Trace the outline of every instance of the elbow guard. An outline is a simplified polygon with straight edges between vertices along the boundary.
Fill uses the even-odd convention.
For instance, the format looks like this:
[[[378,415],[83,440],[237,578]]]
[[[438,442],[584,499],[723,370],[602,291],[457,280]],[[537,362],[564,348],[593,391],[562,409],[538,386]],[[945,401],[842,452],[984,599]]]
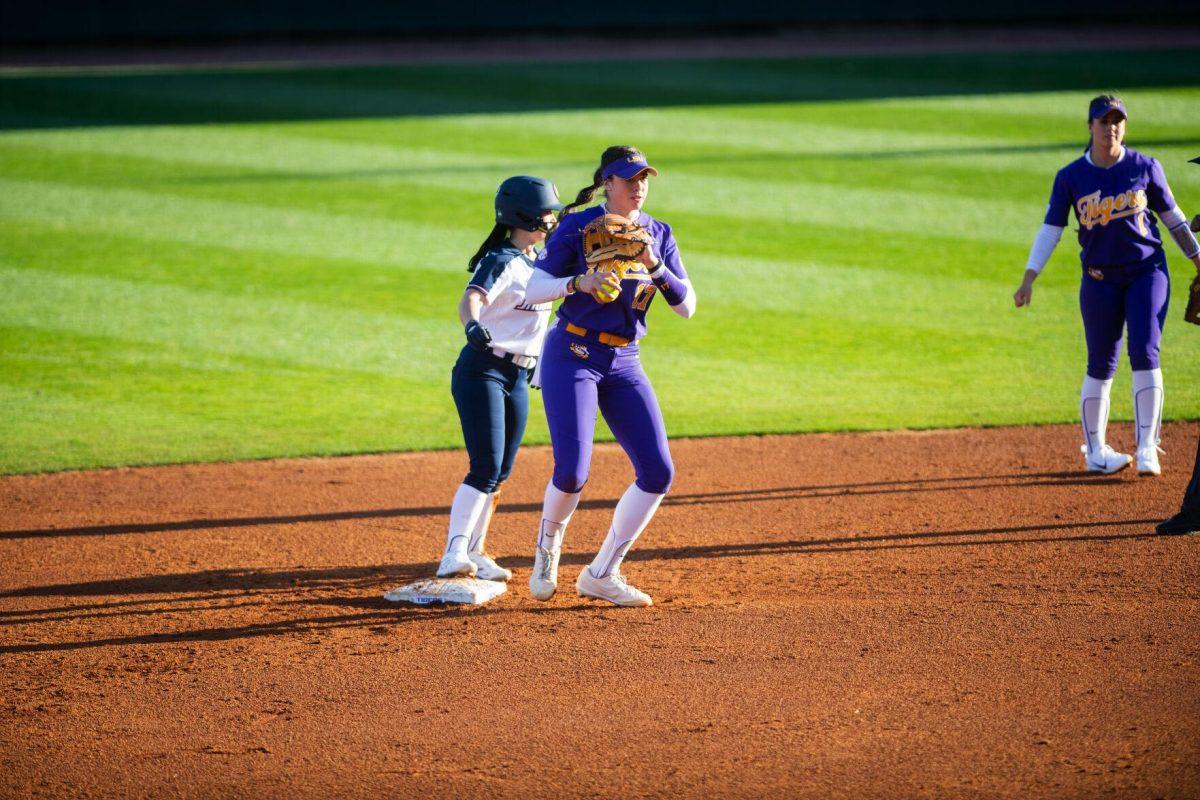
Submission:
[[[1186,257],[1193,258],[1200,254],[1200,243],[1187,224],[1186,216],[1177,206],[1161,214],[1161,218],[1168,231]]]

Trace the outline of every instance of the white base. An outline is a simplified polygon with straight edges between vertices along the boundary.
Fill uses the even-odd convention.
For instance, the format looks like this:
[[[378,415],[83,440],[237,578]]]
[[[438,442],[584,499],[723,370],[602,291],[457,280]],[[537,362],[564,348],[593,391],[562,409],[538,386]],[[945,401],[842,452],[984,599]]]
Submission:
[[[507,583],[482,580],[474,578],[429,578],[419,580],[387,592],[382,596],[388,601],[427,605],[437,603],[451,603],[480,605],[504,593],[507,589]]]

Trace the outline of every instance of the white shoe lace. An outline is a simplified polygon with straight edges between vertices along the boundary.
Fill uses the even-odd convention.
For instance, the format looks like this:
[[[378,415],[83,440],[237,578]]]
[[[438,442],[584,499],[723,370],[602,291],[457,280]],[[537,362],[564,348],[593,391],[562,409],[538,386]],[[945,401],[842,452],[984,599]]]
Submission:
[[[617,568],[610,572],[609,577],[616,586],[617,589],[624,594],[632,596],[637,596],[642,593],[634,587],[631,586]]]

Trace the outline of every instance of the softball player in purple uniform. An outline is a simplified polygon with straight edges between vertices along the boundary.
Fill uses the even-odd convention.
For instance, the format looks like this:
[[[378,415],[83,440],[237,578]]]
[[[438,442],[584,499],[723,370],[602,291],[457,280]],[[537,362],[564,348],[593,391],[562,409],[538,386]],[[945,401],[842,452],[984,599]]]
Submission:
[[[625,582],[620,570],[622,559],[651,520],[675,476],[658,400],[640,362],[639,343],[646,333],[646,314],[656,293],[677,313],[686,318],[693,316],[697,299],[681,260],[670,226],[643,212],[650,177],[659,174],[635,147],[613,146],[604,151],[592,182],[565,211],[588,204],[602,186],[607,202],[563,217],[538,259],[526,294],[532,303],[563,298],[556,323],[548,332],[539,373],[554,455],[553,477],[547,486],[530,587],[534,598],[547,601],[555,592],[563,536],[588,476],[597,412],[601,412],[617,440],[633,463],[636,479],[617,504],[610,529],[595,559],[580,572],[576,585],[579,594],[626,606],[651,606],[651,597]],[[627,272],[623,279],[590,271],[585,261],[582,230],[590,221],[606,213],[619,214],[649,229],[654,243],[640,255],[641,268]],[[599,302],[594,293],[620,288],[613,302]]]
[[[528,379],[540,352],[549,321],[551,305],[529,303],[525,290],[533,270],[534,248],[555,225],[554,213],[564,208],[552,183],[525,175],[504,180],[495,196],[496,226],[468,263],[473,273],[458,307],[467,340],[452,371],[451,389],[459,415],[471,465],[452,502],[445,553],[437,571],[438,577],[473,576],[489,580],[508,581],[512,572],[498,565],[483,549],[501,485],[510,474],[525,428],[528,409]]]
[[[1124,146],[1127,113],[1123,101],[1111,95],[1101,95],[1090,101],[1088,125],[1092,140],[1084,155],[1057,172],[1043,225],[1030,252],[1023,281],[1013,297],[1017,308],[1030,304],[1033,284],[1063,234],[1071,208],[1077,218],[1083,277],[1079,296],[1089,359],[1081,393],[1081,418],[1085,443],[1083,449],[1088,471],[1110,474],[1125,468],[1134,459],[1106,444],[1110,387],[1118,364],[1123,328],[1128,330],[1127,350],[1132,370],[1138,474],[1155,476],[1161,473],[1158,455],[1163,401],[1163,380],[1159,362],[1160,341],[1168,306],[1170,281],[1155,214],[1185,254],[1200,268],[1200,246],[1186,224],[1186,217],[1177,206],[1158,161]]]

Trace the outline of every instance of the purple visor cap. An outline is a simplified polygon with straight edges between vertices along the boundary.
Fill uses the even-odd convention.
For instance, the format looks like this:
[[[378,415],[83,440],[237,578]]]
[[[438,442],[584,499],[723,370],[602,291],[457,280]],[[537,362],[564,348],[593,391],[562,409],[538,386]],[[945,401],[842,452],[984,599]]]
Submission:
[[[1128,114],[1123,102],[1119,99],[1115,100],[1105,100],[1097,99],[1090,104],[1089,111],[1089,121],[1099,119],[1109,112],[1114,110],[1119,111],[1128,120]]]
[[[641,157],[631,155],[611,163],[604,168],[601,174],[603,179],[615,176],[625,179],[630,179],[644,171],[655,177],[659,174],[657,170],[651,166]]]

